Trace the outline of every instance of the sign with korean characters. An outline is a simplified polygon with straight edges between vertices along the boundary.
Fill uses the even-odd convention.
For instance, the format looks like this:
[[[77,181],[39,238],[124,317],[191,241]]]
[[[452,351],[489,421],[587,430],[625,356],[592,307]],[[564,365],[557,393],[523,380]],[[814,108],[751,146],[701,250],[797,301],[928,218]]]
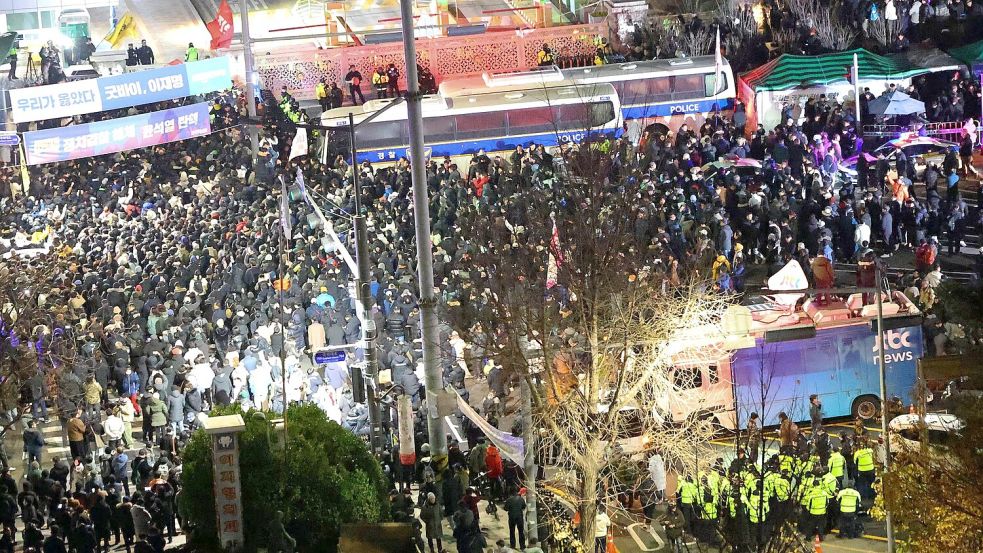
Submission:
[[[244,545],[244,531],[243,527],[241,477],[239,459],[239,450],[238,435],[245,427],[242,417],[237,414],[203,418],[202,427],[212,440],[213,480],[218,536],[221,547],[229,551],[239,550]]]
[[[101,155],[162,144],[204,135],[210,133],[209,103],[203,102],[166,110],[90,123],[24,133],[24,144],[28,166]]]
[[[10,90],[13,122],[19,123],[67,117],[135,106],[223,90],[231,86],[232,72],[229,57],[219,57],[210,59],[91,79]]]

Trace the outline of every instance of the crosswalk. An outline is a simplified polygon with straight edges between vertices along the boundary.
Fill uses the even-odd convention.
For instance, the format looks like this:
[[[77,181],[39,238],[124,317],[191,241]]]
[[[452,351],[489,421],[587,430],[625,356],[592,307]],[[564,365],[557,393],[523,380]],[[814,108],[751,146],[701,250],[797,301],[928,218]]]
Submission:
[[[54,458],[59,458],[65,460],[71,460],[71,452],[67,439],[67,434],[63,431],[61,423],[56,416],[51,416],[48,422],[38,422],[37,428],[42,434],[46,444],[42,451],[42,469],[49,468]],[[8,431],[5,444],[11,466],[24,471],[28,468],[26,459],[19,453],[23,450],[22,431],[30,417],[26,417],[15,431]],[[137,452],[146,446],[143,439],[142,418],[138,416],[132,424],[132,430],[133,442],[124,448],[131,460],[135,458]],[[96,436],[96,445],[99,451],[104,450],[106,444],[102,436]]]

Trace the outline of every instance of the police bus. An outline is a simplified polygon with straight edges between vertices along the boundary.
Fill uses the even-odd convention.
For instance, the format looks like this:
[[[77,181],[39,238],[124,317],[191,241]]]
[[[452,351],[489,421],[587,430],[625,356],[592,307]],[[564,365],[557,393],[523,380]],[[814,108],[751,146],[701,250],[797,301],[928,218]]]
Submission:
[[[524,86],[498,91],[476,90],[460,90],[454,95],[442,94],[426,96],[421,100],[427,157],[460,156],[474,154],[483,149],[487,154],[510,152],[520,145],[538,144],[546,146],[580,142],[619,131],[622,123],[620,102],[613,86],[607,83],[577,85],[562,82],[554,84]],[[358,162],[393,162],[408,155],[408,122],[405,102],[391,107],[364,125],[357,124],[384,109],[396,99],[369,100],[363,105],[332,109],[321,115],[321,124],[329,128],[328,134],[346,133],[351,112],[357,127]],[[326,157],[327,145],[322,148],[322,156]]]
[[[698,56],[686,58],[663,59],[596,66],[563,70],[565,78],[579,84],[612,83],[621,101],[623,118],[640,120],[646,129],[664,133],[670,130],[675,131],[684,123],[695,129],[714,114],[728,115],[733,111],[736,94],[735,82],[729,63],[721,57],[721,66],[717,68],[714,56]]]

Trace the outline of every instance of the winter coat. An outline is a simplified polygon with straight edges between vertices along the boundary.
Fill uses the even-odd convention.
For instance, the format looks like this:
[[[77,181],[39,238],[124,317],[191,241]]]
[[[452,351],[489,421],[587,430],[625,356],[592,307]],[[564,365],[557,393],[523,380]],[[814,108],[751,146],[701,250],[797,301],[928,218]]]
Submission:
[[[155,427],[167,425],[168,419],[168,406],[155,394],[151,399],[147,407],[151,421],[151,425]],[[183,401],[182,403],[182,412],[183,410]]]
[[[441,528],[442,519],[441,512],[441,507],[439,503],[431,503],[427,500],[421,507],[420,518],[425,525],[426,535],[428,539],[439,539],[442,533]]]
[[[490,445],[486,453],[485,462],[489,478],[499,478],[502,474],[504,470],[502,458],[497,448],[493,445]]]
[[[180,422],[184,420],[185,406],[185,396],[177,390],[172,390],[167,402],[167,418],[168,422]]]
[[[98,382],[92,381],[94,382],[87,382],[84,386],[84,398],[86,403],[90,405],[99,404],[101,401],[102,387]]]

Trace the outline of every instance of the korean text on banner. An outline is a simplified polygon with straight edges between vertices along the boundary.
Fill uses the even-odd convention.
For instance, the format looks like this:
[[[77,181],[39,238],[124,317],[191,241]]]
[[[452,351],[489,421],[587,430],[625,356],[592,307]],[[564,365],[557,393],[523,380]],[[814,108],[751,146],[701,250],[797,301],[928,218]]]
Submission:
[[[204,135],[210,133],[209,103],[203,102],[187,106],[87,124],[24,133],[24,143],[28,166],[101,155],[167,143]]]
[[[229,58],[220,57],[211,59],[80,81],[10,90],[12,116],[15,123],[19,123],[66,117],[114,109],[118,109],[223,90],[231,86],[232,74]]]
[[[94,113],[102,110],[103,106],[99,88],[98,79],[91,79],[44,86],[22,88],[9,90],[13,120],[17,123],[68,117],[79,114]]]

